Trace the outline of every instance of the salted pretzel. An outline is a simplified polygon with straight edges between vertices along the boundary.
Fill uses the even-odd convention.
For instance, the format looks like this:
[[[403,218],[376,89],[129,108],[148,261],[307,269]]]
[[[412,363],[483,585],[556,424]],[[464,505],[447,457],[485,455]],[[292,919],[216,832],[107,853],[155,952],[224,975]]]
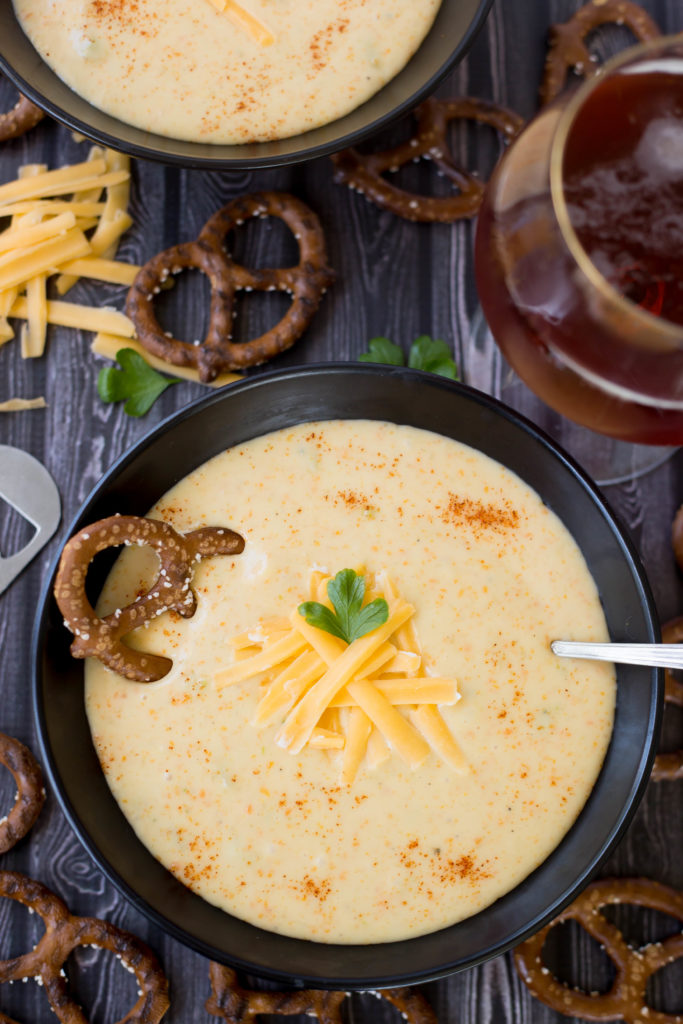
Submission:
[[[308,326],[334,274],[328,266],[323,232],[318,218],[309,207],[291,195],[277,192],[261,192],[233,200],[210,218],[195,241],[175,246],[157,255],[140,269],[128,293],[125,311],[134,324],[139,342],[156,356],[175,365],[196,367],[202,381],[209,382],[222,372],[260,364],[291,347]],[[209,327],[203,343],[193,344],[168,335],[163,331],[154,311],[154,299],[169,276],[188,268],[198,269],[208,277],[211,287]],[[299,263],[291,267],[249,269],[235,262],[226,251],[224,245],[227,234],[250,218],[278,217],[290,228],[299,246]],[[259,337],[243,343],[232,342],[235,297],[238,291],[279,291],[291,294],[292,302],[286,314],[276,325]]]
[[[552,101],[564,89],[568,70],[572,70],[577,76],[591,78],[600,70],[584,41],[588,35],[605,24],[626,25],[637,39],[644,42],[661,35],[660,29],[647,12],[630,0],[590,0],[565,23],[551,25],[549,32],[549,46],[539,96],[542,106]]]
[[[261,1015],[306,1015],[317,1020],[321,1024],[345,1024],[341,1008],[349,993],[344,991],[330,991],[324,990],[256,991],[243,988],[239,983],[235,970],[213,962],[209,966],[212,993],[205,1005],[208,1012],[230,1024],[244,1024]],[[376,997],[384,999],[396,1007],[408,1024],[437,1024],[437,1018],[425,998],[418,992],[409,988],[400,988],[372,992]]]
[[[26,97],[20,93],[18,101],[13,108],[0,114],[0,142],[10,140],[23,135],[40,122],[45,116],[45,112]]]
[[[432,222],[450,222],[475,215],[480,207],[485,186],[481,179],[459,167],[449,147],[448,126],[454,120],[471,120],[494,127],[507,143],[516,136],[524,124],[523,119],[513,111],[480,99],[462,97],[448,100],[428,99],[415,112],[417,123],[415,134],[407,141],[386,151],[362,155],[355,149],[348,149],[331,156],[335,167],[335,180],[346,184],[379,206],[411,221]],[[444,197],[431,197],[408,192],[394,185],[382,176],[420,158],[431,160],[439,171],[458,189],[457,193]]]
[[[673,752],[658,754],[655,760],[651,778],[656,781],[683,779],[683,748]],[[674,705],[683,708],[683,683],[676,678],[671,670],[665,670],[665,705]],[[683,506],[681,506],[674,518],[671,535],[672,546],[678,566],[683,570]],[[662,640],[666,643],[683,643],[683,615],[666,623],[662,628]]]
[[[683,749],[671,752],[657,754],[650,777],[655,781],[671,781],[683,778]],[[671,670],[665,670],[665,714],[667,706],[677,706],[683,708],[683,683],[676,679]],[[683,615],[669,622],[662,627],[662,639],[664,643],[683,643]]]
[[[113,516],[87,526],[69,540],[62,553],[55,584],[54,593],[67,628],[75,635],[70,651],[75,658],[96,657],[111,669],[129,679],[142,682],[156,681],[168,673],[173,663],[168,658],[133,650],[121,641],[132,630],[168,610],[173,610],[186,619],[192,617],[196,609],[196,599],[191,587],[192,572],[196,563],[207,556],[240,554],[244,547],[244,540],[240,535],[226,528],[207,527],[182,535],[163,521],[131,516]],[[98,552],[120,545],[151,546],[158,554],[160,566],[159,574],[149,590],[127,606],[101,618],[97,616],[85,594],[85,582],[90,563]]]
[[[7,815],[0,820],[0,854],[9,851],[31,828],[40,814],[45,798],[42,773],[40,766],[30,750],[18,740],[0,732],[0,762],[12,775],[16,784],[17,793],[13,806]]]
[[[63,968],[69,956],[77,947],[94,946],[112,952],[136,978],[139,996],[133,1007],[117,1024],[158,1024],[169,1006],[167,981],[159,963],[149,948],[134,936],[102,920],[72,915],[63,901],[42,884],[14,871],[0,871],[0,896],[17,901],[40,917],[45,927],[44,933],[34,948],[25,954],[0,961],[0,983],[40,978],[52,1009],[62,1024],[88,1024],[85,1013],[71,995]]]
[[[656,1011],[647,1004],[646,990],[649,979],[661,968],[683,956],[683,933],[678,933],[660,942],[650,943],[636,950],[629,946],[616,926],[606,919],[601,912],[603,907],[618,904],[630,904],[659,911],[683,923],[683,893],[647,878],[601,880],[590,884],[578,898],[545,928],[516,948],[514,958],[517,969],[524,983],[540,1001],[558,1012],[592,1021],[622,1020],[630,1024],[681,1024],[682,1016]],[[610,990],[603,993],[588,993],[565,985],[556,979],[542,962],[543,946],[551,929],[566,920],[574,920],[604,948],[616,971]]]

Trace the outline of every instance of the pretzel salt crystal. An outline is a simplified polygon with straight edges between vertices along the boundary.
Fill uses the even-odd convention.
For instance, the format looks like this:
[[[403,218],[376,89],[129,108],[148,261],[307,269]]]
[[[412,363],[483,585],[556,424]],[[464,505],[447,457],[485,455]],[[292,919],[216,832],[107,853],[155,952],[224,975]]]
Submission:
[[[204,557],[239,554],[244,548],[244,538],[228,529],[208,527],[183,535],[163,521],[130,516],[113,516],[86,527],[68,541],[61,556],[54,591],[67,628],[75,635],[70,651],[75,658],[96,657],[111,669],[129,679],[142,682],[156,681],[168,673],[172,664],[170,659],[131,649],[121,641],[130,631],[169,609],[189,619],[196,611],[196,599],[190,585],[193,568]],[[159,575],[147,592],[125,608],[119,609],[102,619],[97,616],[85,594],[85,582],[89,566],[96,554],[110,547],[122,545],[150,546],[156,550],[160,564]]]
[[[590,884],[579,897],[546,927],[516,948],[513,956],[520,976],[534,996],[557,1012],[593,1021],[623,1020],[629,1024],[681,1024],[682,1016],[656,1011],[647,1004],[646,991],[649,980],[660,969],[683,956],[683,933],[676,934],[659,942],[650,943],[639,949],[631,948],[615,925],[602,914],[602,909],[609,905],[627,904],[656,910],[676,919],[683,925],[683,893],[647,878],[601,880]],[[565,985],[555,978],[543,963],[542,952],[549,932],[559,924],[568,920],[574,920],[603,947],[615,969],[615,977],[609,990],[603,993],[588,993]]]
[[[387,151],[363,154],[354,149],[348,149],[332,156],[336,181],[345,183],[379,206],[411,221],[432,222],[450,222],[475,215],[481,206],[485,182],[458,166],[449,146],[448,127],[453,120],[467,119],[492,126],[508,141],[514,138],[524,125],[523,119],[513,111],[480,99],[462,97],[449,100],[428,99],[416,110],[417,126],[414,136],[406,142]],[[405,192],[382,176],[420,158],[430,159],[442,174],[458,189],[458,193],[443,197],[433,197]]]
[[[45,886],[17,872],[0,870],[0,897],[15,900],[40,916],[45,927],[44,933],[31,952],[0,961],[0,983],[36,979],[44,988],[52,1009],[62,1024],[88,1024],[85,1013],[70,993],[64,966],[71,953],[78,947],[94,946],[111,952],[135,975],[139,992],[136,1003],[117,1024],[158,1024],[169,1006],[167,981],[154,954],[136,937],[102,920],[72,916],[65,903]],[[0,1012],[0,1020],[7,1020]]]
[[[291,195],[275,192],[262,192],[236,199],[214,214],[205,225],[196,241],[179,245],[160,253],[140,269],[128,294],[126,312],[134,324],[139,342],[154,355],[175,365],[196,367],[201,381],[210,382],[222,372],[260,364],[292,346],[308,326],[326,289],[335,278],[328,266],[324,238],[319,220],[310,208]],[[154,311],[154,299],[169,276],[187,268],[197,268],[208,277],[211,287],[209,326],[203,344],[193,344],[168,335],[163,331]],[[224,249],[226,234],[250,219],[270,216],[279,218],[290,228],[298,244],[300,257],[297,266],[251,269],[237,264]],[[242,343],[232,342],[235,297],[238,291],[251,292],[277,291],[289,293],[293,302],[284,317],[273,327],[258,338]]]
[[[643,42],[658,37],[661,33],[659,27],[645,10],[630,0],[592,0],[577,11],[567,22],[552,25],[549,31],[549,45],[539,97],[542,107],[550,102],[564,90],[568,70],[573,70],[575,74],[587,78],[593,77],[599,70],[585,43],[586,37],[596,29],[606,24],[626,25],[636,38]]]
[[[0,733],[0,762],[12,775],[17,787],[16,799],[9,813],[0,820],[0,854],[9,851],[31,828],[40,814],[45,798],[41,768],[31,751],[17,739]]]
[[[23,135],[40,122],[45,116],[45,112],[21,93],[17,102],[13,108],[0,114],[0,142],[7,141]]]
[[[303,1014],[315,1019],[321,1024],[344,1024],[345,1020],[341,1008],[349,993],[342,991],[315,990],[265,991],[247,990],[240,985],[235,971],[228,967],[212,962],[210,966],[211,995],[206,1002],[206,1010],[229,1024],[245,1024],[262,1015],[290,1016]],[[385,1000],[395,1006],[407,1024],[437,1024],[436,1016],[426,999],[416,990],[408,988],[373,991],[374,996]]]

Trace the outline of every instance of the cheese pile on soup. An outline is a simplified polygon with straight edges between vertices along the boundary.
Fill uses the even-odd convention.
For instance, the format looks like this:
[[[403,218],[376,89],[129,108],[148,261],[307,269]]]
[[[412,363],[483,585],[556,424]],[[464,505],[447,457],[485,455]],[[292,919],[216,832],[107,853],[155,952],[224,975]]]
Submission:
[[[435,19],[441,0],[179,0],[161,4],[156,0],[14,0],[15,11],[24,31],[46,62],[68,85],[96,107],[143,130],[180,139],[211,143],[244,143],[285,138],[317,127],[343,116],[368,99],[400,71],[420,45]]]
[[[576,819],[596,780],[611,734],[616,684],[612,666],[556,658],[548,649],[551,638],[609,639],[596,588],[573,538],[537,494],[506,468],[467,446],[428,432],[378,421],[333,421],[303,424],[263,436],[224,452],[191,473],[161,499],[151,512],[183,532],[210,525],[230,526],[246,538],[243,555],[205,560],[195,569],[196,613],[190,620],[166,613],[135,637],[135,645],[173,659],[171,673],[155,684],[128,682],[92,660],[87,663],[85,700],[94,742],[113,794],[142,841],[177,878],[214,905],[265,929],[322,942],[371,943],[398,940],[436,930],[474,914],[517,885],[547,857]],[[236,656],[229,639],[272,617],[287,616],[307,597],[311,572],[360,567],[388,576],[412,607],[427,675],[457,680],[461,700],[439,709],[470,770],[460,775],[433,752],[412,770],[395,752],[373,768],[366,757],[350,786],[340,782],[339,752],[305,747],[294,755],[276,743],[280,720],[257,729],[253,722],[262,689],[257,678],[222,687],[215,684]],[[155,559],[148,549],[125,549],[106,582],[99,610],[106,613],[134,598],[155,576]]]

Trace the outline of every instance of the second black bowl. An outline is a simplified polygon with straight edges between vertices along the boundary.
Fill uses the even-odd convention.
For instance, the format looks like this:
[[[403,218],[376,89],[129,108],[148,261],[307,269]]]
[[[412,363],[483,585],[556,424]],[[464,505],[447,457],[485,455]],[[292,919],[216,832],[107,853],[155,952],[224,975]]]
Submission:
[[[365,946],[325,945],[266,932],[218,910],[183,886],[140,843],[109,791],[92,744],[84,707],[83,666],[69,655],[70,639],[51,594],[55,566],[43,595],[34,641],[34,701],[45,764],[69,821],[101,869],[135,906],[168,932],[206,956],[270,978],[336,988],[381,988],[435,978],[476,964],[503,951],[539,929],[580,891],[623,833],[644,790],[654,754],[662,696],[661,673],[645,668],[619,667],[615,726],[603,768],[588,802],[573,827],[546,861],[520,885],[477,915],[445,929],[406,941]],[[653,602],[636,554],[591,481],[541,433],[500,404],[478,392],[431,375],[396,368],[344,364],[299,369],[264,375],[222,390],[171,417],[110,469],[69,527],[68,534],[111,513],[144,514],[165,491],[200,464],[226,448],[264,433],[306,421],[336,418],[380,419],[427,429],[473,446],[511,469],[537,492],[573,535],[596,582],[612,639],[649,642],[658,640]],[[92,583],[102,583],[104,568]]]

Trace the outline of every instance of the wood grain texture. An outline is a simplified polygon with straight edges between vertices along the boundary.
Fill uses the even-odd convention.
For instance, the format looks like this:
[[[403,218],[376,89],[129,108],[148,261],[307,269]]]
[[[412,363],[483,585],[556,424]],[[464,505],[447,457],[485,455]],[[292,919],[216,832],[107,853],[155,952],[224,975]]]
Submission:
[[[388,335],[406,347],[419,332],[448,340],[466,382],[502,398],[580,454],[583,442],[561,418],[543,406],[507,368],[483,322],[476,295],[472,262],[473,225],[416,225],[401,221],[333,182],[330,162],[323,160],[296,167],[250,173],[187,171],[141,161],[135,163],[132,202],[135,225],[122,241],[121,257],[141,263],[163,248],[194,237],[212,212],[235,196],[256,189],[275,188],[292,191],[319,212],[328,240],[330,262],[339,273],[305,338],[271,365],[283,367],[318,361],[356,359],[373,335]],[[183,383],[168,390],[142,422],[126,417],[120,407],[103,405],[96,396],[96,376],[102,364],[89,353],[89,338],[75,331],[52,328],[46,357],[23,362],[16,341],[0,349],[0,397],[46,395],[47,410],[0,416],[0,442],[29,450],[52,471],[63,499],[63,524],[56,537],[0,600],[0,728],[37,749],[29,697],[32,617],[45,573],[80,503],[115,459],[161,420],[204,392],[199,385]],[[33,833],[3,860],[1,866],[24,871],[60,893],[74,913],[101,915],[145,939],[161,957],[172,986],[168,1024],[203,1024],[211,1019],[203,1007],[209,991],[207,962],[148,923],[106,881],[72,833],[52,793]],[[576,0],[498,0],[469,56],[439,90],[439,95],[472,94],[502,102],[528,117],[534,112],[548,23],[565,20],[578,6]],[[650,475],[606,489],[607,498],[627,528],[644,560],[662,621],[683,611],[683,586],[669,546],[669,523],[683,499],[682,455],[678,453]],[[475,969],[424,987],[442,1024],[556,1024],[565,1019],[530,998],[506,955]],[[683,785],[652,783],[628,832],[602,873],[649,875],[678,888],[683,887]],[[135,998],[127,976],[113,958],[87,949],[70,960],[68,972],[93,1021],[103,1024],[122,1017]],[[67,130],[46,119],[27,137],[6,144],[0,152],[0,181],[11,178],[21,163],[43,161],[53,166],[82,159],[88,144],[76,143]],[[566,981],[603,986],[611,975],[598,950],[579,933],[568,928],[553,940],[552,952]],[[188,281],[162,312],[182,337],[199,337],[205,323],[205,294],[197,280]],[[47,1024],[52,1018],[42,990],[31,983],[0,988],[0,1009],[23,1024]],[[290,242],[278,228],[259,221],[237,244],[249,262],[277,264],[293,255]],[[0,958],[29,948],[37,940],[36,919],[0,900]],[[499,147],[490,130],[458,130],[456,150],[469,165],[487,174]],[[238,338],[262,332],[277,314],[276,302],[253,296],[241,305]],[[354,996],[346,1008],[349,1022],[387,1024],[400,1019],[394,1010],[370,997]],[[655,1006],[682,1011],[683,973],[677,968],[657,976],[651,990]],[[124,289],[83,283],[71,294],[74,299],[123,308]],[[644,5],[667,31],[683,30],[681,0],[647,0]],[[431,169],[422,163],[405,168],[399,181],[426,190],[434,186]],[[661,924],[651,915],[635,920],[625,917],[628,927],[649,940]],[[616,28],[602,33],[595,46],[605,54],[624,43],[624,33]],[[409,127],[405,122],[386,131],[379,143],[401,140]],[[15,102],[11,86],[1,82],[0,107]],[[0,772],[0,800],[11,801],[13,789]]]

